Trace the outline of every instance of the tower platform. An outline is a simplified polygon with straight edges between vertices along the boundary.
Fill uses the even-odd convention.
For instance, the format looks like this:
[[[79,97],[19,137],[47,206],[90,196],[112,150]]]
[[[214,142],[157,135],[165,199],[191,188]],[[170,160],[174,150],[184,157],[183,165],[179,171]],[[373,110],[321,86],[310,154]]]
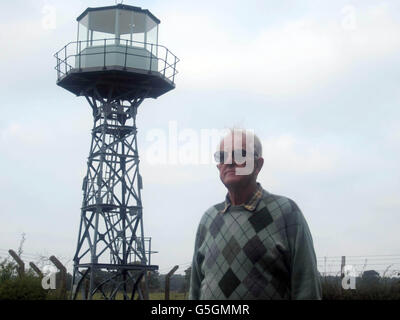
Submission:
[[[157,98],[167,92],[175,88],[175,84],[170,80],[157,71],[149,71],[135,68],[116,66],[110,66],[105,68],[101,67],[92,67],[80,69],[75,68],[68,71],[68,73],[60,76],[56,84],[78,96],[88,95],[86,91],[91,89],[95,83],[99,93],[103,98],[116,99],[119,95],[123,96],[127,99],[132,99],[137,96],[137,90],[147,90],[147,97],[152,98]],[[118,90],[113,90],[110,97],[110,86]]]

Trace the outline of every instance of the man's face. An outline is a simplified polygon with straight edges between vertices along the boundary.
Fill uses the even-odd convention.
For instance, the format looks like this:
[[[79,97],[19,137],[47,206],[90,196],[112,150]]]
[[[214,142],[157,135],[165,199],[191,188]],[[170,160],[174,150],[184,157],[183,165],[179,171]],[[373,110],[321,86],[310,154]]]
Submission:
[[[263,164],[263,158],[254,158],[254,141],[250,141],[249,136],[246,142],[246,135],[243,133],[230,133],[221,142],[219,151],[224,152],[227,156],[224,162],[217,165],[220,175],[220,179],[227,188],[234,187],[245,187],[253,182],[256,182],[257,176]],[[237,152],[245,149],[246,157],[240,157],[232,159],[232,151]]]

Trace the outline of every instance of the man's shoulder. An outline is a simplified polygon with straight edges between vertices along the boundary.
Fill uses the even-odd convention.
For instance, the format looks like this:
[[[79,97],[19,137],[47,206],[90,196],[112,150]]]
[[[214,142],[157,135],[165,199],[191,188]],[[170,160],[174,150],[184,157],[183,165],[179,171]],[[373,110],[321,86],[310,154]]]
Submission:
[[[208,220],[213,220],[219,212],[223,210],[225,206],[225,202],[221,202],[211,206],[205,211],[200,221],[200,224],[206,225]]]
[[[263,189],[262,201],[267,210],[276,217],[282,216],[286,221],[288,223],[295,223],[302,214],[301,211],[295,201],[288,197],[281,195],[271,193]]]
[[[281,205],[286,203],[295,204],[295,202],[290,198],[286,196],[281,195],[272,193],[267,191],[268,190],[263,189],[262,197],[263,201],[268,203],[275,202]]]

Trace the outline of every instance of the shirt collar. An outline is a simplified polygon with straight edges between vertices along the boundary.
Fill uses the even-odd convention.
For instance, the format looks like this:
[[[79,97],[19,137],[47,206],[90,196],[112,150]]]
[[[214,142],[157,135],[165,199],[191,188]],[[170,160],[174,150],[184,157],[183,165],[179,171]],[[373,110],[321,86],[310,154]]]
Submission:
[[[246,203],[241,205],[242,206],[247,210],[253,212],[254,212],[258,204],[261,199],[263,194],[263,190],[260,184],[261,183],[257,183],[257,189],[254,193],[250,200]],[[231,202],[229,196],[229,192],[226,196],[225,201],[225,206],[223,210],[220,212],[225,213],[231,205]]]

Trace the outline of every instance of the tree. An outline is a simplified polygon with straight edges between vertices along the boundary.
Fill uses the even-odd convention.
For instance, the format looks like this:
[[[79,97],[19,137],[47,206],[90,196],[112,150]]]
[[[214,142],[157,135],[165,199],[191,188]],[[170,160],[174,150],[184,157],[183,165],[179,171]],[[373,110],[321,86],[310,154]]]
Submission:
[[[15,263],[8,261],[8,259],[4,259],[0,264],[0,286],[2,282],[10,279],[16,276],[16,273],[17,267]]]
[[[17,254],[18,254],[19,257],[21,257],[21,255],[23,252],[23,246],[26,240],[26,234],[24,233],[22,233],[20,242]]]

